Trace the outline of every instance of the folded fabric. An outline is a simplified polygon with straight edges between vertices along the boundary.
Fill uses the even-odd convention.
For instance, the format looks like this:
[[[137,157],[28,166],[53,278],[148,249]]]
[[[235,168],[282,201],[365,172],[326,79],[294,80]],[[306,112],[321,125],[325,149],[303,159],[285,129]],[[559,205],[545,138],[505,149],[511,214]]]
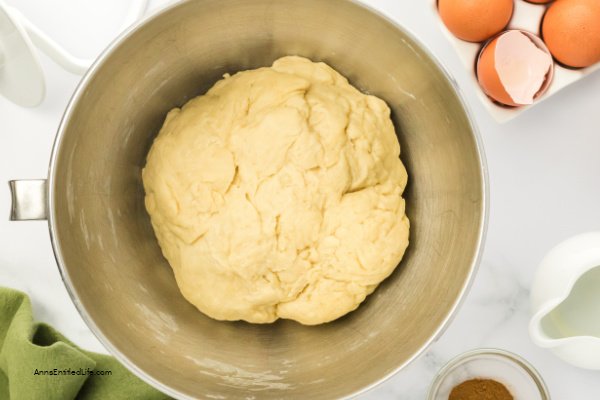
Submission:
[[[169,397],[154,389],[136,377],[111,356],[86,351],[79,348],[50,326],[46,324],[33,322],[30,300],[26,294],[9,288],[0,288],[0,399],[15,400],[64,400],[79,399],[84,400],[169,399]]]

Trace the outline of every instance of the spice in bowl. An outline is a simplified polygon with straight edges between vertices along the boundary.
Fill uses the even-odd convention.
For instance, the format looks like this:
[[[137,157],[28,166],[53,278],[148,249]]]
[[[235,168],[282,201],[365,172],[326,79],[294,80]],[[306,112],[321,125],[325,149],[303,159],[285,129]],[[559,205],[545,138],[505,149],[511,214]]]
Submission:
[[[432,383],[427,399],[431,400],[551,400],[547,389],[541,377],[531,364],[517,355],[504,350],[496,349],[477,349],[462,354],[449,361],[439,372]]]
[[[471,379],[463,382],[453,388],[449,396],[448,400],[514,400],[514,398],[508,389],[501,383],[492,379],[481,379]]]

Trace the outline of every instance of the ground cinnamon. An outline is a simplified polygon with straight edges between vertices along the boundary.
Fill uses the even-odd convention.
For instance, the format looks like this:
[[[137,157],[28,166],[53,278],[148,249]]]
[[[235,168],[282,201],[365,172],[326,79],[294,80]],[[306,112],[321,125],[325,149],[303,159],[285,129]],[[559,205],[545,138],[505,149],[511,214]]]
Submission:
[[[453,388],[449,396],[449,400],[514,400],[514,398],[507,388],[503,384],[491,379],[471,379],[460,384]]]

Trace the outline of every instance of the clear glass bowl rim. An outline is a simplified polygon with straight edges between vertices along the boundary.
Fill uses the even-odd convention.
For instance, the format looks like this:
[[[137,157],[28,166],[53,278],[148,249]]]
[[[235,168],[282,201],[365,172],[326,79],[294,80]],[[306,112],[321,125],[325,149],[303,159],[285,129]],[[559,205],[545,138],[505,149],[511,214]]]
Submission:
[[[453,358],[442,367],[436,375],[430,387],[427,397],[428,400],[434,400],[437,394],[441,384],[455,367],[473,359],[479,358],[482,356],[499,356],[510,361],[517,367],[525,371],[536,385],[540,393],[542,400],[550,400],[549,391],[543,379],[536,369],[527,361],[520,356],[511,352],[505,350],[493,348],[481,348],[467,351]]]

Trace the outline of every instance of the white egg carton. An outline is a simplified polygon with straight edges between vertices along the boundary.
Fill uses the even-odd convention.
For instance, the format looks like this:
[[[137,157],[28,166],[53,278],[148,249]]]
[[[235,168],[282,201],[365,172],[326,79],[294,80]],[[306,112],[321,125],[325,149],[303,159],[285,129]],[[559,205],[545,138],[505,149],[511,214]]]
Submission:
[[[512,108],[501,106],[491,100],[483,91],[479,85],[475,72],[476,60],[485,42],[479,43],[466,42],[454,36],[445,26],[438,13],[437,6],[437,0],[430,0],[430,3],[443,32],[455,49],[464,65],[469,71],[479,97],[486,108],[495,119],[501,123],[507,122],[530,108],[535,106],[558,92],[567,86],[600,69],[600,63],[581,69],[568,69],[554,62],[554,76],[547,91],[530,105]],[[524,0],[515,0],[515,6],[512,19],[506,29],[518,29],[530,32],[539,36],[542,19],[546,9],[546,5],[529,3]]]

